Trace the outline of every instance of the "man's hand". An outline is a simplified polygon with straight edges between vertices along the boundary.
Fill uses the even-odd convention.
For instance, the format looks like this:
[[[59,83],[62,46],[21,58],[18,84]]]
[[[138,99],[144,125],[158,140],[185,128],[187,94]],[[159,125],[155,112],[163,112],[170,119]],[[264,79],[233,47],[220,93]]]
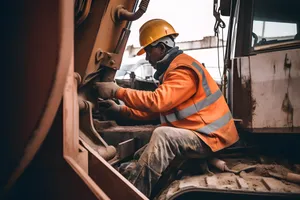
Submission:
[[[114,98],[118,89],[120,88],[116,83],[112,82],[96,82],[95,84],[95,88],[97,89],[99,96],[100,97],[104,99],[109,99]]]
[[[98,104],[99,111],[101,112],[110,119],[114,119],[119,116],[119,112],[121,111],[121,106],[117,104],[112,100],[101,100],[103,101],[99,101]]]

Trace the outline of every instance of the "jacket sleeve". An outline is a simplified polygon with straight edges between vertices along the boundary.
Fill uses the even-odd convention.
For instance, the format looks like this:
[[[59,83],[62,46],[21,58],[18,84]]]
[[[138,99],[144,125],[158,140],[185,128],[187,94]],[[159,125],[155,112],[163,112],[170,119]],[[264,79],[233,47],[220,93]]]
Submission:
[[[122,115],[131,119],[138,120],[151,120],[159,118],[159,113],[147,112],[145,112],[137,110],[130,108],[127,106],[122,106],[121,111],[121,115]]]
[[[154,112],[159,113],[168,111],[182,103],[187,100],[196,93],[197,89],[197,82],[199,81],[195,73],[192,69],[182,66],[184,67],[179,67],[167,73],[164,82],[154,91],[143,91],[135,90],[127,88],[122,88],[117,91],[116,97],[124,102],[127,106],[136,110],[147,112]]]

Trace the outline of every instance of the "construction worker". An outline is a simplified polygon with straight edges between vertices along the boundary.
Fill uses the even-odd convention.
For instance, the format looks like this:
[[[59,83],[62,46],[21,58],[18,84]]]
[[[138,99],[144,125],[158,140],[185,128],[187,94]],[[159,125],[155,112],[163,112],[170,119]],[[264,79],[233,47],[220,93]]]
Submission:
[[[211,154],[227,147],[235,143],[239,138],[231,113],[225,100],[215,81],[201,63],[184,53],[175,46],[174,40],[178,35],[172,26],[167,22],[161,19],[153,19],[145,23],[139,30],[140,36],[139,38],[141,47],[137,55],[141,55],[146,52],[146,60],[157,70],[154,76],[161,83],[155,91],[140,91],[128,88],[123,88],[112,82],[102,82],[96,83],[96,87],[101,98],[106,99],[116,98],[122,100],[127,106],[122,106],[118,105],[111,100],[104,101],[103,105],[109,105],[108,111],[114,113],[134,119],[151,119],[159,117],[162,124],[154,130],[149,143],[139,157],[137,161],[129,163],[121,170],[134,185],[148,197],[151,195],[151,191],[161,176],[164,171],[176,157],[187,158],[191,155],[198,155],[199,158],[204,158]]]

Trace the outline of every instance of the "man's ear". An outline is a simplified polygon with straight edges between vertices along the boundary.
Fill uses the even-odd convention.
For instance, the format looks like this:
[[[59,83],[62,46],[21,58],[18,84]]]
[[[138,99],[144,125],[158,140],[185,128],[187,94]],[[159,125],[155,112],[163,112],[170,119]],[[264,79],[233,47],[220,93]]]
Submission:
[[[164,54],[165,54],[167,50],[166,46],[162,43],[160,43],[159,46],[160,50],[161,48],[161,53]]]

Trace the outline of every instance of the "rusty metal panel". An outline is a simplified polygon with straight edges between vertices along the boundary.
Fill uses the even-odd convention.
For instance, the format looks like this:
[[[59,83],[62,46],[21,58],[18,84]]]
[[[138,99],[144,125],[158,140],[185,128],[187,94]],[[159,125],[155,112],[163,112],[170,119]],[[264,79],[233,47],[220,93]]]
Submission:
[[[118,44],[120,37],[121,39],[122,29],[126,27],[127,23],[126,21],[121,22],[114,22],[113,15],[114,17],[115,10],[118,5],[122,5],[129,10],[132,10],[136,1],[114,0],[97,0],[92,3],[90,12],[85,20],[80,25],[75,31],[75,71],[79,73],[84,80],[89,73],[95,72],[98,68],[100,64],[95,61],[96,53],[100,50],[104,52],[114,52]],[[114,74],[114,70],[108,68],[104,77],[113,78],[108,75]],[[118,52],[118,54],[123,55],[123,52]],[[117,69],[119,66],[116,66]]]
[[[145,200],[148,198],[143,194],[136,188],[124,177],[120,174],[110,165],[92,148],[84,141],[82,139],[81,141],[89,153],[89,175],[102,190],[112,199],[128,199]],[[118,192],[115,192],[117,188]]]
[[[5,187],[6,191],[13,185],[23,172],[31,161],[47,135],[57,111],[62,97],[68,69],[72,56],[73,28],[72,29],[73,15],[72,2],[66,1],[55,0],[45,2],[37,1],[33,1],[29,4],[21,4],[14,7],[7,7],[7,13],[11,13],[16,22],[14,25],[17,30],[6,39],[15,43],[10,47],[15,49],[12,55],[15,61],[12,66],[5,66],[14,70],[14,74],[5,74],[14,85],[5,84],[4,88],[10,86],[9,99],[17,102],[17,104],[5,105],[10,108],[17,107],[9,112],[12,117],[4,122],[10,125],[9,131],[3,131],[5,132],[2,142],[4,148],[2,152],[5,152],[2,162],[3,163],[1,173],[0,188]]]
[[[257,129],[264,128],[275,128],[286,129],[287,132],[296,132],[292,129],[296,129],[300,127],[300,88],[299,90],[300,82],[300,49],[296,50],[292,50],[260,54],[250,57],[250,61],[252,90],[252,95],[256,102],[256,107],[253,114],[253,128]]]
[[[232,92],[230,93],[231,97],[231,108],[233,115],[234,118],[238,119],[242,119],[242,126],[245,128],[251,129],[252,127],[252,119],[253,111],[255,108],[255,102],[252,97],[251,88],[251,80],[250,67],[249,58],[247,57],[244,57],[233,60],[231,84],[232,88]]]
[[[267,195],[273,199],[298,199],[300,194],[300,190],[299,185],[278,180],[274,178],[264,177],[255,172],[255,176],[249,173],[243,172],[239,176],[232,173],[214,173],[214,175],[207,175],[207,174],[196,176],[185,176],[183,179],[172,182],[169,187],[156,198],[159,200],[190,199],[201,199],[205,197],[209,199],[263,199],[264,196],[268,200]],[[184,198],[184,196],[193,192],[199,192],[198,194],[194,194],[193,198]],[[209,196],[208,192],[212,192],[216,194]],[[238,196],[242,194],[245,196]],[[251,195],[256,195],[255,197]],[[248,197],[252,196],[252,198]]]
[[[42,199],[49,200],[58,199],[56,200],[79,199],[90,199],[88,200],[104,199],[96,195],[94,191],[90,189],[89,184],[83,178],[79,176],[74,167],[70,165],[69,160],[64,159],[62,152],[63,152],[63,105],[61,104],[55,118],[52,126],[45,140],[37,154],[31,163],[6,196],[9,198],[3,198],[0,195],[0,199],[7,199],[11,200],[16,199],[26,199],[37,200]],[[100,190],[99,187],[94,190]]]
[[[289,50],[258,54],[248,57],[244,57],[234,60],[232,73],[233,81],[232,85],[233,89],[232,98],[232,104],[233,114],[235,118],[241,118],[243,121],[243,127],[250,129],[254,132],[263,132],[300,133],[300,91],[299,87],[300,83],[300,49]]]
[[[105,1],[94,1],[90,9],[90,11],[86,19],[80,25],[80,26],[75,29],[75,34],[74,38],[75,42],[74,46],[75,62],[75,71],[77,72],[83,77],[92,52],[96,37],[104,14],[107,8],[109,1],[107,0]]]

